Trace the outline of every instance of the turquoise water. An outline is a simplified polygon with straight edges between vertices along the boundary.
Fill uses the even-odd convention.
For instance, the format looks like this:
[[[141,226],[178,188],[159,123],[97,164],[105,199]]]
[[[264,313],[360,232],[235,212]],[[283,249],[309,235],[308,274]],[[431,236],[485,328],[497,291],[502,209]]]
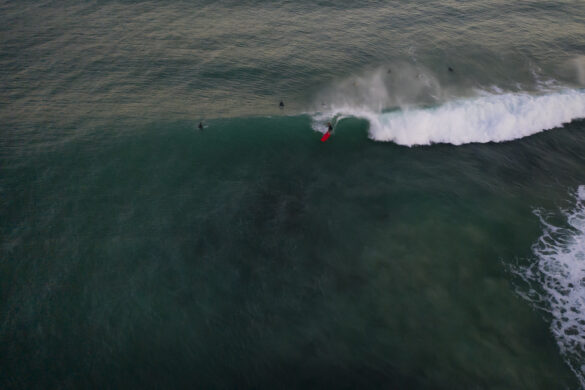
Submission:
[[[363,2],[146,2],[2,1],[0,12],[0,388],[358,388],[439,389],[572,389],[585,388],[585,267],[585,4],[578,2]],[[335,125],[333,136],[324,144],[319,141],[329,120]]]

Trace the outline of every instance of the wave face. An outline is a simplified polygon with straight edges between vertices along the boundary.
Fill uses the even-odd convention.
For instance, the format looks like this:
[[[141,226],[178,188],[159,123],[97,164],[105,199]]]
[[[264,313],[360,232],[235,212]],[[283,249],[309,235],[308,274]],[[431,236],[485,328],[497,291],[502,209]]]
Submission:
[[[564,213],[567,223],[563,227],[550,223],[540,212],[536,212],[544,227],[544,232],[532,249],[537,261],[530,266],[514,268],[513,272],[521,277],[531,287],[525,291],[518,291],[520,295],[530,302],[536,307],[552,314],[551,329],[556,339],[561,352],[570,367],[578,378],[583,388],[585,388],[585,229],[585,185],[580,185],[576,195],[576,203],[572,209]]]
[[[560,126],[573,120],[585,117],[585,90],[567,89],[566,90],[537,95],[526,93],[486,93],[477,97],[449,101],[433,108],[407,108],[385,113],[378,113],[371,109],[349,106],[334,107],[326,116],[353,116],[367,119],[370,124],[369,136],[375,141],[390,141],[404,146],[425,145],[437,143],[447,143],[457,145],[472,143],[503,142],[521,138]]]

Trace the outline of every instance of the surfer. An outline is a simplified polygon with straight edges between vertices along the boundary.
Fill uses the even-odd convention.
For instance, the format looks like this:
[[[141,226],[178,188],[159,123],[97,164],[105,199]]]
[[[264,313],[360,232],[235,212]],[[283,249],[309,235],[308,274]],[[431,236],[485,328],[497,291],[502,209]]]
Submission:
[[[279,104],[279,106],[281,109],[284,108],[284,104],[282,100],[281,100]]]
[[[203,126],[202,122],[199,122],[198,127],[201,131],[203,128]]]
[[[453,72],[454,71],[452,67],[449,66],[448,69],[449,72]]]
[[[324,142],[332,135],[333,127],[330,121],[329,123],[328,121],[327,126],[327,132],[322,136],[321,141],[322,142]]]

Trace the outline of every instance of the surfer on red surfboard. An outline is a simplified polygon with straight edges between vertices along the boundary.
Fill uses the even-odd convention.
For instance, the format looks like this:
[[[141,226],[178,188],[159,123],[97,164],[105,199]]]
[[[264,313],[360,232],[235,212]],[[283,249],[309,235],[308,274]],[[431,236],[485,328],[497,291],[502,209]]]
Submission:
[[[329,122],[327,123],[328,129],[326,133],[325,133],[321,139],[322,142],[325,142],[331,135],[333,130],[333,126],[332,126],[331,122]]]

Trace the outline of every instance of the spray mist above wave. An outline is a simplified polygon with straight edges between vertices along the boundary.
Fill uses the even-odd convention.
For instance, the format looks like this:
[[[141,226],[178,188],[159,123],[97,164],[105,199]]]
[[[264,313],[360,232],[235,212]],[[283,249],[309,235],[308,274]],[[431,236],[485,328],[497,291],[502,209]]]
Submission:
[[[536,261],[527,266],[512,267],[512,272],[522,278],[529,288],[518,288],[517,292],[536,307],[547,312],[552,316],[550,326],[562,354],[568,364],[579,380],[585,390],[585,185],[578,188],[575,198],[575,204],[572,209],[564,212],[566,222],[565,226],[557,226],[547,221],[541,212],[536,212],[544,228],[543,234],[532,248]]]
[[[327,105],[322,103],[319,114],[314,115],[314,128],[321,132],[324,122],[331,118],[355,117],[367,119],[370,125],[369,137],[377,141],[388,141],[407,146],[447,143],[457,145],[469,143],[503,142],[525,137],[569,123],[576,119],[585,118],[585,89],[562,88],[552,80],[543,83],[534,73],[534,90],[524,91],[521,85],[513,92],[494,87],[487,89],[469,85],[451,84],[447,87],[442,85],[447,82],[419,65],[415,68],[405,67],[384,71],[379,69],[365,76],[351,78],[323,91],[319,97],[321,101],[332,102]]]

